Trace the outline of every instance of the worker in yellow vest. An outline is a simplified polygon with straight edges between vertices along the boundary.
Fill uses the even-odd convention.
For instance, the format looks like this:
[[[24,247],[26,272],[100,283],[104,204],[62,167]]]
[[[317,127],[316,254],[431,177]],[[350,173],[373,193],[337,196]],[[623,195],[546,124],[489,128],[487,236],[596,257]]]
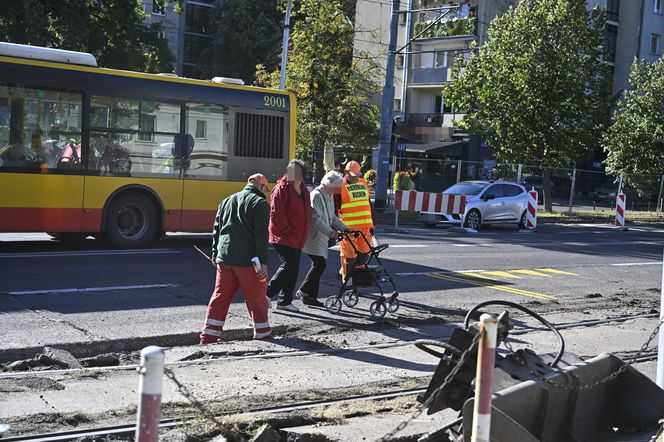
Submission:
[[[344,182],[341,191],[340,200],[339,215],[344,224],[350,229],[363,232],[369,242],[373,236],[374,226],[370,202],[370,192],[368,184],[361,176],[361,167],[359,163],[355,161],[351,161],[345,166]],[[356,258],[355,250],[348,240],[340,241],[340,250],[341,266],[340,273],[343,280],[346,280],[347,272],[347,260]],[[371,250],[369,244],[361,237],[352,239],[355,246],[360,253],[367,253]]]

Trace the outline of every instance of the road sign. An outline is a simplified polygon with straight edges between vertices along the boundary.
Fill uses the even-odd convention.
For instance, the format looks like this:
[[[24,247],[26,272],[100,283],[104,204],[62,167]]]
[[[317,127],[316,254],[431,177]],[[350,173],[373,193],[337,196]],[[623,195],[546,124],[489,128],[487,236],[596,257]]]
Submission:
[[[397,146],[398,153],[399,152],[405,152],[406,150],[406,144],[400,143]]]

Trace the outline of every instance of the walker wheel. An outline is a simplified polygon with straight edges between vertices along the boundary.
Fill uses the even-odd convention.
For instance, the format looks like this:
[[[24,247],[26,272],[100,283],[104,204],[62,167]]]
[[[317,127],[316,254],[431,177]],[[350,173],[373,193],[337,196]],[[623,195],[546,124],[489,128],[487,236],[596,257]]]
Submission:
[[[397,298],[393,298],[387,301],[386,302],[386,307],[388,312],[391,313],[396,313],[400,306],[400,304]]]
[[[341,309],[342,307],[342,303],[340,299],[334,296],[326,299],[325,303],[325,307],[327,311],[334,314],[338,313]]]
[[[356,306],[359,300],[359,296],[355,292],[354,290],[348,290],[343,293],[342,298],[343,302],[347,307],[352,308]]]
[[[387,311],[387,309],[384,301],[374,301],[370,306],[370,310],[371,316],[375,319],[382,319],[385,315]]]

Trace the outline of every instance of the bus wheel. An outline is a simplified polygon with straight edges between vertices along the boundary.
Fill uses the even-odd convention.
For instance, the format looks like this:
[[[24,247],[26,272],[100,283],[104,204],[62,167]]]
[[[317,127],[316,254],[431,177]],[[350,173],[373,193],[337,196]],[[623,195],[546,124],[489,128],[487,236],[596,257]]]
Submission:
[[[88,233],[68,232],[47,232],[47,234],[56,240],[63,242],[77,242],[82,241],[90,235]]]
[[[150,199],[142,194],[132,192],[119,195],[111,202],[107,210],[104,237],[112,245],[119,248],[128,248],[144,246],[152,241],[156,236],[158,224],[157,209]]]

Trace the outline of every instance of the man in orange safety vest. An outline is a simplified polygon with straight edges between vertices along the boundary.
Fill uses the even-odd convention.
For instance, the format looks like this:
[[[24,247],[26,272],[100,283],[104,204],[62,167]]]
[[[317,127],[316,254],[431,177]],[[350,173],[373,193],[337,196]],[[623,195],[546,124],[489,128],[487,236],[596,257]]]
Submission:
[[[368,241],[371,241],[374,230],[374,226],[370,202],[370,192],[368,184],[361,176],[361,167],[359,163],[355,161],[351,161],[345,166],[344,182],[341,191],[340,199],[339,216],[346,226],[350,229],[363,232]],[[355,250],[348,240],[340,241],[340,250],[341,266],[340,273],[343,279],[346,280],[347,274],[347,260],[356,258]],[[369,253],[371,247],[361,236],[357,238],[352,237],[352,242],[360,253]]]

